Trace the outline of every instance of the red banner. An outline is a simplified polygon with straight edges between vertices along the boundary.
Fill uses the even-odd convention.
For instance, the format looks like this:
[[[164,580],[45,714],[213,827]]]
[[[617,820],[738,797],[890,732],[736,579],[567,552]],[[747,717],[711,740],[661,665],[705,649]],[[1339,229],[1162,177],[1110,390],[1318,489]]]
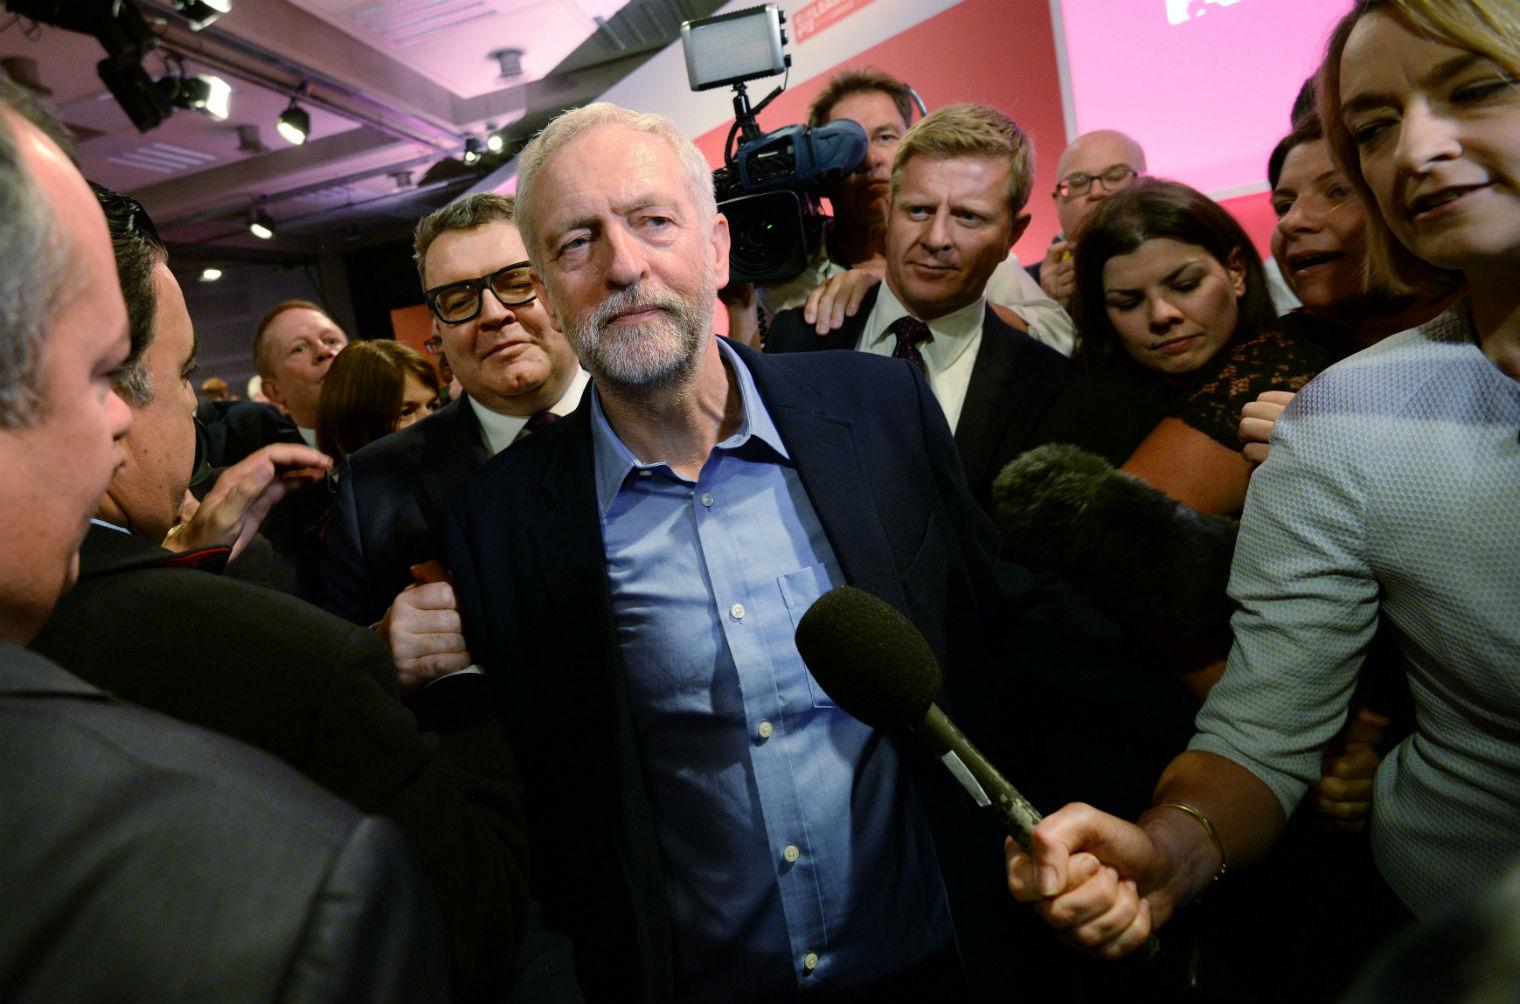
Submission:
[[[812,35],[833,25],[853,13],[868,5],[873,0],[815,0],[789,14],[789,21],[793,31],[795,43],[799,44]]]

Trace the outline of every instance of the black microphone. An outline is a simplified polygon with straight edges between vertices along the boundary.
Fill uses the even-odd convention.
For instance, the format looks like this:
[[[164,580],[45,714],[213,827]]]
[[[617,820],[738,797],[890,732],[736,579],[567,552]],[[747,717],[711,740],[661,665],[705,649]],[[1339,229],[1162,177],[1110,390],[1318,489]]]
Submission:
[[[840,586],[822,595],[803,616],[796,629],[796,645],[813,676],[839,707],[872,728],[912,731],[955,777],[978,805],[990,811],[1007,832],[1028,851],[1033,830],[1043,817],[933,702],[942,682],[942,672],[925,638],[905,616],[879,598],[856,587]]]
[[[808,609],[799,622],[795,634],[797,648],[812,675],[839,707],[873,729],[911,731],[944,764],[981,808],[987,809],[1027,853],[1031,851],[1032,832],[1043,817],[933,702],[942,684],[942,672],[929,645],[915,625],[889,604],[862,589],[846,585],[829,590]],[[1153,932],[1138,954],[1141,960],[1149,961],[1161,948]]]

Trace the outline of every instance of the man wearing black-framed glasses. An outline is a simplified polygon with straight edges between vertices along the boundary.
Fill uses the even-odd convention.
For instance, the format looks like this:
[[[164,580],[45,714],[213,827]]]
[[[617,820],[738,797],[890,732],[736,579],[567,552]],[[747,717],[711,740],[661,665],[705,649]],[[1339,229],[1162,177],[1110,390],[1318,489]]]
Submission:
[[[454,602],[447,582],[431,582],[412,589],[413,566],[442,557],[446,501],[460,482],[481,463],[555,417],[575,410],[588,379],[544,302],[535,296],[511,197],[485,193],[463,197],[419,221],[413,244],[432,324],[429,350],[447,358],[463,394],[425,421],[352,454],[340,469],[338,506],[327,533],[322,570],[327,605],[353,622],[377,626],[390,642],[404,693],[410,693],[435,676],[464,669],[472,662],[457,631],[437,630]]]
[[[1050,297],[1065,307],[1069,306],[1075,288],[1074,237],[1083,221],[1109,195],[1127,187],[1146,172],[1145,153],[1136,141],[1123,133],[1106,129],[1085,133],[1068,145],[1057,164],[1057,183],[1052,195],[1063,232],[1052,242],[1043,261],[1031,266],[1028,270]]]

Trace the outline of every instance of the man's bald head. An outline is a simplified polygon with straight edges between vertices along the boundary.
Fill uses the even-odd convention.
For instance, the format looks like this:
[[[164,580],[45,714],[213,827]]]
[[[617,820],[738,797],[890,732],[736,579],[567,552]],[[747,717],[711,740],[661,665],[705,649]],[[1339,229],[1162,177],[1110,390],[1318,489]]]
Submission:
[[[1134,139],[1118,131],[1103,129],[1085,133],[1072,142],[1062,154],[1057,164],[1058,187],[1054,197],[1056,210],[1065,236],[1071,240],[1081,224],[1098,204],[1113,190],[1127,186],[1135,177],[1146,173],[1145,152]],[[1132,173],[1121,183],[1110,182],[1113,188],[1106,187],[1103,180],[1094,180],[1083,194],[1065,196],[1061,194],[1061,184],[1076,181],[1079,187],[1084,178],[1099,178],[1105,171],[1126,166]]]
[[[33,636],[76,573],[78,547],[93,512],[120,458],[115,443],[130,427],[131,413],[111,388],[111,375],[126,361],[129,345],[126,316],[103,213],[68,155],[30,120],[37,112],[11,90],[0,88],[0,256],[7,264],[0,277],[0,509],[8,515],[0,524],[0,558],[10,570],[0,585],[0,640],[24,643]]]

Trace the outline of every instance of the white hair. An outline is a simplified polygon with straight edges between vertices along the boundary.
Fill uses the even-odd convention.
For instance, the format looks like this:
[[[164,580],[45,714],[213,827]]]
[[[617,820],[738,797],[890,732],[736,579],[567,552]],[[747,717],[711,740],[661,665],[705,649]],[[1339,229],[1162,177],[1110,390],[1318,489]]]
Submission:
[[[557,151],[584,133],[601,126],[616,125],[661,137],[668,143],[681,166],[683,177],[704,227],[711,223],[717,212],[711,173],[704,156],[670,119],[654,113],[637,112],[608,102],[599,102],[567,111],[554,118],[521,152],[518,159],[517,223],[533,266],[541,274],[539,231],[543,214],[536,202],[534,189],[540,172]]]

